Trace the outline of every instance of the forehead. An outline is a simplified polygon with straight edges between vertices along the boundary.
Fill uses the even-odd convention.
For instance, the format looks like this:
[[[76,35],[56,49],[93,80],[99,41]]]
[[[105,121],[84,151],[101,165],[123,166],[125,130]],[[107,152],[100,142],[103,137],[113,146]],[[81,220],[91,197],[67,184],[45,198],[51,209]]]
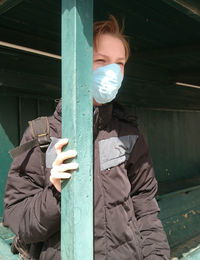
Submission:
[[[125,49],[123,44],[121,40],[115,36],[110,34],[101,34],[97,40],[96,44],[96,48],[94,49],[94,53],[96,54],[100,53],[105,55],[109,55],[113,54],[118,55],[121,57],[125,57]]]

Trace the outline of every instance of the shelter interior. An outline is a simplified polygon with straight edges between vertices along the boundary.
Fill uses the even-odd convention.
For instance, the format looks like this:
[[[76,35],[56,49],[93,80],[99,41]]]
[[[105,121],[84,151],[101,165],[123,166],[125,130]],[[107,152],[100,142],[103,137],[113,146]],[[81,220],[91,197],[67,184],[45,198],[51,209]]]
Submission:
[[[159,184],[158,200],[161,210],[160,216],[167,234],[172,251],[172,256],[183,257],[183,253],[187,253],[192,248],[198,247],[200,243],[200,203],[198,199],[200,192],[200,62],[200,3],[196,0],[123,0],[94,0],[94,20],[106,19],[112,13],[120,22],[125,21],[125,33],[128,37],[131,48],[131,56],[126,66],[124,83],[117,98],[130,112],[138,117],[139,125],[146,138],[154,164],[156,176]],[[7,151],[18,145],[28,121],[41,115],[51,115],[55,107],[55,99],[59,99],[61,95],[61,1],[45,0],[0,0],[0,7],[0,148],[0,159],[1,163],[0,172],[1,177],[0,184],[0,219],[3,213],[3,195],[8,171],[11,160]],[[0,238],[9,243],[8,233],[0,226]]]

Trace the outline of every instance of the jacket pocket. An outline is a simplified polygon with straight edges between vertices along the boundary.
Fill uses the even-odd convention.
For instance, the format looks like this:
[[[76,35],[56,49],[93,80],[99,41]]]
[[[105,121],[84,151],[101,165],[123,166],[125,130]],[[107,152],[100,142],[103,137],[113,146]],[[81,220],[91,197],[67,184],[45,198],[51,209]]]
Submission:
[[[107,235],[110,241],[110,245],[111,247],[113,246],[115,247],[124,243],[132,240],[133,236],[132,228],[130,226],[129,217],[124,208],[122,204],[120,204],[107,210]]]
[[[108,220],[107,226],[108,250],[112,260],[114,257],[117,254],[124,253],[121,255],[127,254],[127,258],[124,256],[119,259],[131,259],[131,254],[133,258],[139,260],[143,259],[142,252],[142,246],[140,232],[138,226],[137,220],[135,219],[133,210],[131,205],[131,201],[129,199],[121,204],[117,205],[113,208],[107,209],[107,222]]]

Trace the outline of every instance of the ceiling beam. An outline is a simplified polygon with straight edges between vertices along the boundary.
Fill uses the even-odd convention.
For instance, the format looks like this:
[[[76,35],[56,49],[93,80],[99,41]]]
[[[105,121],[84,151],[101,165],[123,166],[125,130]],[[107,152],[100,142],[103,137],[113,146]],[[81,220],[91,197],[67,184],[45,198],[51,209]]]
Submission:
[[[39,55],[47,57],[56,59],[61,60],[61,56],[60,55],[56,55],[52,53],[46,52],[39,50],[31,48],[30,48],[23,46],[10,43],[2,41],[0,41],[0,46],[12,49],[21,51],[37,55]]]
[[[159,57],[172,56],[176,56],[184,54],[199,54],[200,56],[200,44],[191,44],[193,45],[179,46],[175,47],[158,49],[147,51],[137,52],[133,53],[133,57],[136,58],[157,58],[159,55]]]
[[[5,13],[9,10],[16,6],[22,2],[24,1],[22,0],[0,0],[0,15],[1,15]]]
[[[189,70],[189,72],[185,71],[178,71],[180,72],[174,71],[176,72],[170,72],[169,76],[168,78],[169,82],[182,82],[188,84],[200,85],[200,78],[199,71],[190,72]]]
[[[161,0],[164,2],[174,8],[190,17],[195,20],[199,22],[200,22],[200,4],[199,0]]]
[[[24,46],[28,48],[39,49],[42,51],[48,52],[52,53],[56,55],[60,55],[60,49],[61,49],[60,45],[59,36],[57,36],[55,41],[50,40],[45,38],[45,36],[42,37],[37,35],[32,35],[31,32],[23,32],[8,28],[0,27],[1,35],[1,41],[7,42],[13,44],[20,45]]]
[[[23,92],[24,91],[27,93],[39,93],[43,94],[48,93],[49,96],[55,96],[59,97],[60,95],[60,86],[61,84],[60,79],[51,76],[41,75],[35,75],[31,73],[15,71],[7,69],[0,69],[0,89],[1,91],[1,87],[14,88],[19,90]]]

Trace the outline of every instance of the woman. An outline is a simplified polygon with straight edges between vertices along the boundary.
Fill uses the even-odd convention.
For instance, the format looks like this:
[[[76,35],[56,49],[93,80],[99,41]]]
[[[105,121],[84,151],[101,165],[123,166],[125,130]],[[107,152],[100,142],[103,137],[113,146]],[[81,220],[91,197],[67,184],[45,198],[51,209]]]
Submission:
[[[157,216],[159,209],[155,197],[157,190],[157,184],[154,174],[152,163],[147,146],[142,135],[138,129],[134,120],[126,115],[123,109],[113,101],[120,87],[124,74],[124,68],[129,55],[129,46],[115,18],[111,16],[109,20],[94,23],[94,51],[93,59],[94,97],[93,101],[94,109],[94,211],[94,256],[96,260],[102,260],[106,259],[113,260],[158,260],[170,258],[168,242],[161,223]],[[68,143],[68,139],[61,139],[55,146],[57,156],[53,162],[52,169],[42,167],[41,151],[39,147],[32,149],[24,156],[19,156],[12,164],[8,178],[5,195],[4,225],[9,227],[19,238],[18,242],[23,244],[32,258],[41,260],[45,259],[60,259],[60,202],[61,180],[70,178],[72,171],[78,168],[78,164],[72,162],[63,164],[65,160],[76,157],[76,151],[62,152],[62,148]],[[49,120],[51,137],[61,138],[61,103],[60,101],[54,114]],[[22,138],[22,144],[32,139],[29,127]],[[48,162],[48,149],[46,154]]]

